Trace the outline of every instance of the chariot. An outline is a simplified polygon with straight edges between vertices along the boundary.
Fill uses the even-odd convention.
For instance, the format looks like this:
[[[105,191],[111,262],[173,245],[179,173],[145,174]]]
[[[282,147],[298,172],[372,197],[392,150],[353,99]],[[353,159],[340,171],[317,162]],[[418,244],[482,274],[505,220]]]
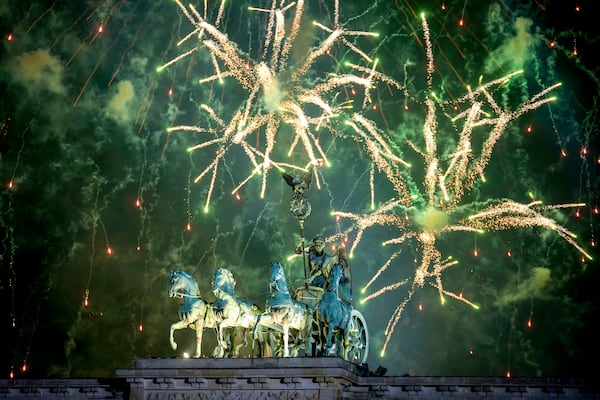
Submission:
[[[369,335],[366,321],[362,313],[345,300],[340,299],[337,292],[340,277],[332,275],[340,273],[334,266],[331,279],[333,283],[326,288],[305,285],[294,289],[294,298],[298,301],[309,305],[313,310],[315,318],[315,330],[313,330],[313,342],[316,355],[336,355],[348,361],[359,364],[366,363],[369,349]]]
[[[178,348],[173,335],[176,330],[190,327],[196,331],[196,351],[194,357],[201,357],[203,331],[206,327],[214,329],[217,336],[217,346],[212,353],[213,357],[238,357],[240,345],[236,346],[233,352],[228,351],[233,344],[233,330],[247,347],[246,335],[251,331],[255,340],[259,345],[259,356],[285,357],[296,356],[337,356],[353,363],[360,364],[366,362],[368,356],[369,340],[367,325],[364,316],[348,302],[339,298],[337,291],[341,274],[341,267],[334,267],[327,288],[304,285],[295,289],[292,296],[288,289],[282,265],[278,262],[272,262],[269,283],[271,290],[264,312],[260,312],[256,306],[236,297],[231,284],[218,286],[219,279],[212,280],[218,300],[210,304],[200,297],[197,283],[190,274],[183,271],[170,272],[169,297],[181,297],[182,303],[179,312],[179,321],[171,324],[169,340],[173,349]],[[233,281],[231,272],[219,266],[215,271],[215,279],[225,274]]]
[[[169,297],[181,297],[182,303],[179,312],[180,321],[171,324],[169,340],[173,349],[178,348],[174,338],[174,330],[189,327],[196,330],[196,348],[195,357],[201,357],[202,332],[205,327],[213,327],[217,335],[217,347],[213,352],[214,357],[238,356],[238,347],[233,345],[232,330],[242,334],[243,345],[247,345],[246,334],[252,331],[253,345],[258,342],[260,351],[259,356],[277,357],[310,356],[337,356],[347,361],[358,364],[366,363],[369,349],[369,336],[366,321],[361,312],[352,306],[351,297],[341,298],[338,292],[342,279],[346,279],[344,271],[350,268],[340,246],[337,257],[328,256],[321,251],[325,241],[320,239],[318,256],[312,257],[313,262],[319,256],[319,281],[322,286],[313,285],[306,278],[303,285],[290,292],[282,264],[276,261],[272,261],[269,281],[270,295],[266,301],[265,310],[261,312],[258,306],[237,298],[234,291],[235,281],[231,272],[223,267],[216,267],[211,289],[217,298],[214,303],[208,303],[200,297],[197,283],[190,275],[182,271],[170,272]],[[298,219],[302,238],[300,250],[303,255],[305,279],[307,275],[304,242],[304,220],[311,212],[311,205],[304,196],[304,191],[310,187],[312,176],[310,171],[300,178],[295,178],[283,173],[283,179],[294,189],[289,211]]]
[[[368,328],[364,316],[347,301],[342,299],[338,295],[339,282],[342,275],[342,267],[337,263],[332,269],[326,288],[304,285],[293,290],[293,297],[290,295],[282,265],[278,262],[272,262],[269,283],[271,293],[266,303],[265,311],[258,318],[254,329],[255,335],[264,325],[270,332],[274,329],[282,334],[275,349],[275,356],[297,356],[303,354],[309,356],[337,356],[351,362],[359,364],[366,362],[368,356],[369,342]]]

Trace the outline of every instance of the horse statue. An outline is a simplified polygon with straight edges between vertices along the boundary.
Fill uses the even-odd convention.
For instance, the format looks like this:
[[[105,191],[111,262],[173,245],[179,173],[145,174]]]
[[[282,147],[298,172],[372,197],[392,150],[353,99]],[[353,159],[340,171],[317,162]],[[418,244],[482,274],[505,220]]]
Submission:
[[[350,303],[339,298],[338,291],[340,280],[343,275],[342,264],[335,263],[332,268],[322,298],[317,302],[315,312],[319,327],[321,341],[326,331],[325,354],[330,355],[338,355],[348,361],[359,363],[366,362],[368,353],[368,333],[366,323],[363,316],[358,310],[354,310]],[[334,348],[334,330],[336,341]]]
[[[289,343],[290,329],[295,333],[294,349],[297,357],[298,345],[305,344],[308,353],[311,346],[306,343],[307,340],[312,339],[313,315],[313,310],[308,304],[292,299],[288,288],[284,271],[281,263],[273,261],[271,264],[271,272],[269,280],[270,292],[270,296],[266,302],[266,311],[258,316],[253,332],[255,337],[257,337],[258,329],[262,326],[281,331],[283,332],[283,357],[290,357]]]
[[[196,331],[196,347],[195,358],[201,357],[201,352],[203,333],[204,328],[210,327],[212,328],[217,327],[213,316],[212,318],[212,305],[201,298],[199,287],[195,279],[187,272],[180,270],[170,272],[168,292],[169,297],[182,297],[182,302],[179,308],[179,321],[170,325],[170,333],[169,338],[171,346],[173,350],[177,350],[177,344],[174,339],[174,331],[190,327]]]
[[[244,342],[237,346],[233,354],[237,355],[237,349],[242,346],[247,346],[247,335],[255,326],[258,316],[261,312],[257,306],[247,301],[241,300],[236,297],[235,292],[236,282],[232,273],[227,269],[223,267],[217,267],[215,270],[212,285],[212,289],[217,299],[213,304],[213,309],[216,321],[217,337],[218,349],[228,350],[230,346],[225,339],[224,331],[228,328],[235,328],[240,330],[243,341]]]

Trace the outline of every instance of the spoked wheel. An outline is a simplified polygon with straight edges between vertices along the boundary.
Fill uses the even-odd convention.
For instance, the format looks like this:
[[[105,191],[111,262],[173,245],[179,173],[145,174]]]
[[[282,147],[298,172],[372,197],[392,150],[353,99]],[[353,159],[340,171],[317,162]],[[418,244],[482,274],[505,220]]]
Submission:
[[[353,308],[351,315],[351,319],[349,329],[349,336],[347,352],[347,361],[358,364],[361,364],[367,361],[369,346],[369,338],[367,325],[364,317],[361,312]]]

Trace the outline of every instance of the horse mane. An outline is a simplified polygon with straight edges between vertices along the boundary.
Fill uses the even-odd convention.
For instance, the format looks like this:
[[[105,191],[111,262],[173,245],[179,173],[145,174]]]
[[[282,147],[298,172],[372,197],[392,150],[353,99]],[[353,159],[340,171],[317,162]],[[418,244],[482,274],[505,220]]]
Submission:
[[[276,267],[280,270],[280,274],[278,274],[280,279],[270,282],[271,294],[267,301],[267,305],[273,307],[284,306],[288,306],[293,303],[293,300],[287,284],[286,274],[282,264],[280,262],[273,261],[271,264],[271,270]],[[270,280],[273,278],[273,272],[272,270]]]
[[[200,291],[198,283],[194,277],[189,273],[183,270],[177,270],[171,273],[177,274],[182,276],[193,284],[193,288],[195,291],[194,295],[200,296]]]
[[[279,278],[281,279],[273,280],[271,284],[276,283],[272,287],[276,292],[282,293],[289,294],[289,289],[287,283],[286,275],[283,266],[280,262],[273,261],[271,264],[271,269],[277,267],[279,271]],[[270,280],[273,279],[273,272],[271,272],[271,276]]]
[[[213,285],[214,285],[223,292],[233,297],[236,297],[235,290],[235,279],[232,272],[228,269],[224,267],[216,267],[214,274]],[[216,278],[219,277],[219,279]]]

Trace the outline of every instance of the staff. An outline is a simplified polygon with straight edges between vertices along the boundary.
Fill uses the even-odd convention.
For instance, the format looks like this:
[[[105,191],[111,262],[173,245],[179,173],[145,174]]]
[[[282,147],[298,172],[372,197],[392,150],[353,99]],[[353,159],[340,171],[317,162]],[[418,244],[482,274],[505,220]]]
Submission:
[[[310,170],[301,177],[293,177],[282,171],[282,175],[287,184],[292,187],[293,193],[290,205],[290,211],[298,220],[300,230],[302,249],[304,249],[305,238],[304,235],[304,220],[311,214],[311,204],[304,196],[304,191],[309,189],[312,178],[312,171]],[[303,258],[305,282],[307,278],[307,273],[306,256],[303,251]]]

